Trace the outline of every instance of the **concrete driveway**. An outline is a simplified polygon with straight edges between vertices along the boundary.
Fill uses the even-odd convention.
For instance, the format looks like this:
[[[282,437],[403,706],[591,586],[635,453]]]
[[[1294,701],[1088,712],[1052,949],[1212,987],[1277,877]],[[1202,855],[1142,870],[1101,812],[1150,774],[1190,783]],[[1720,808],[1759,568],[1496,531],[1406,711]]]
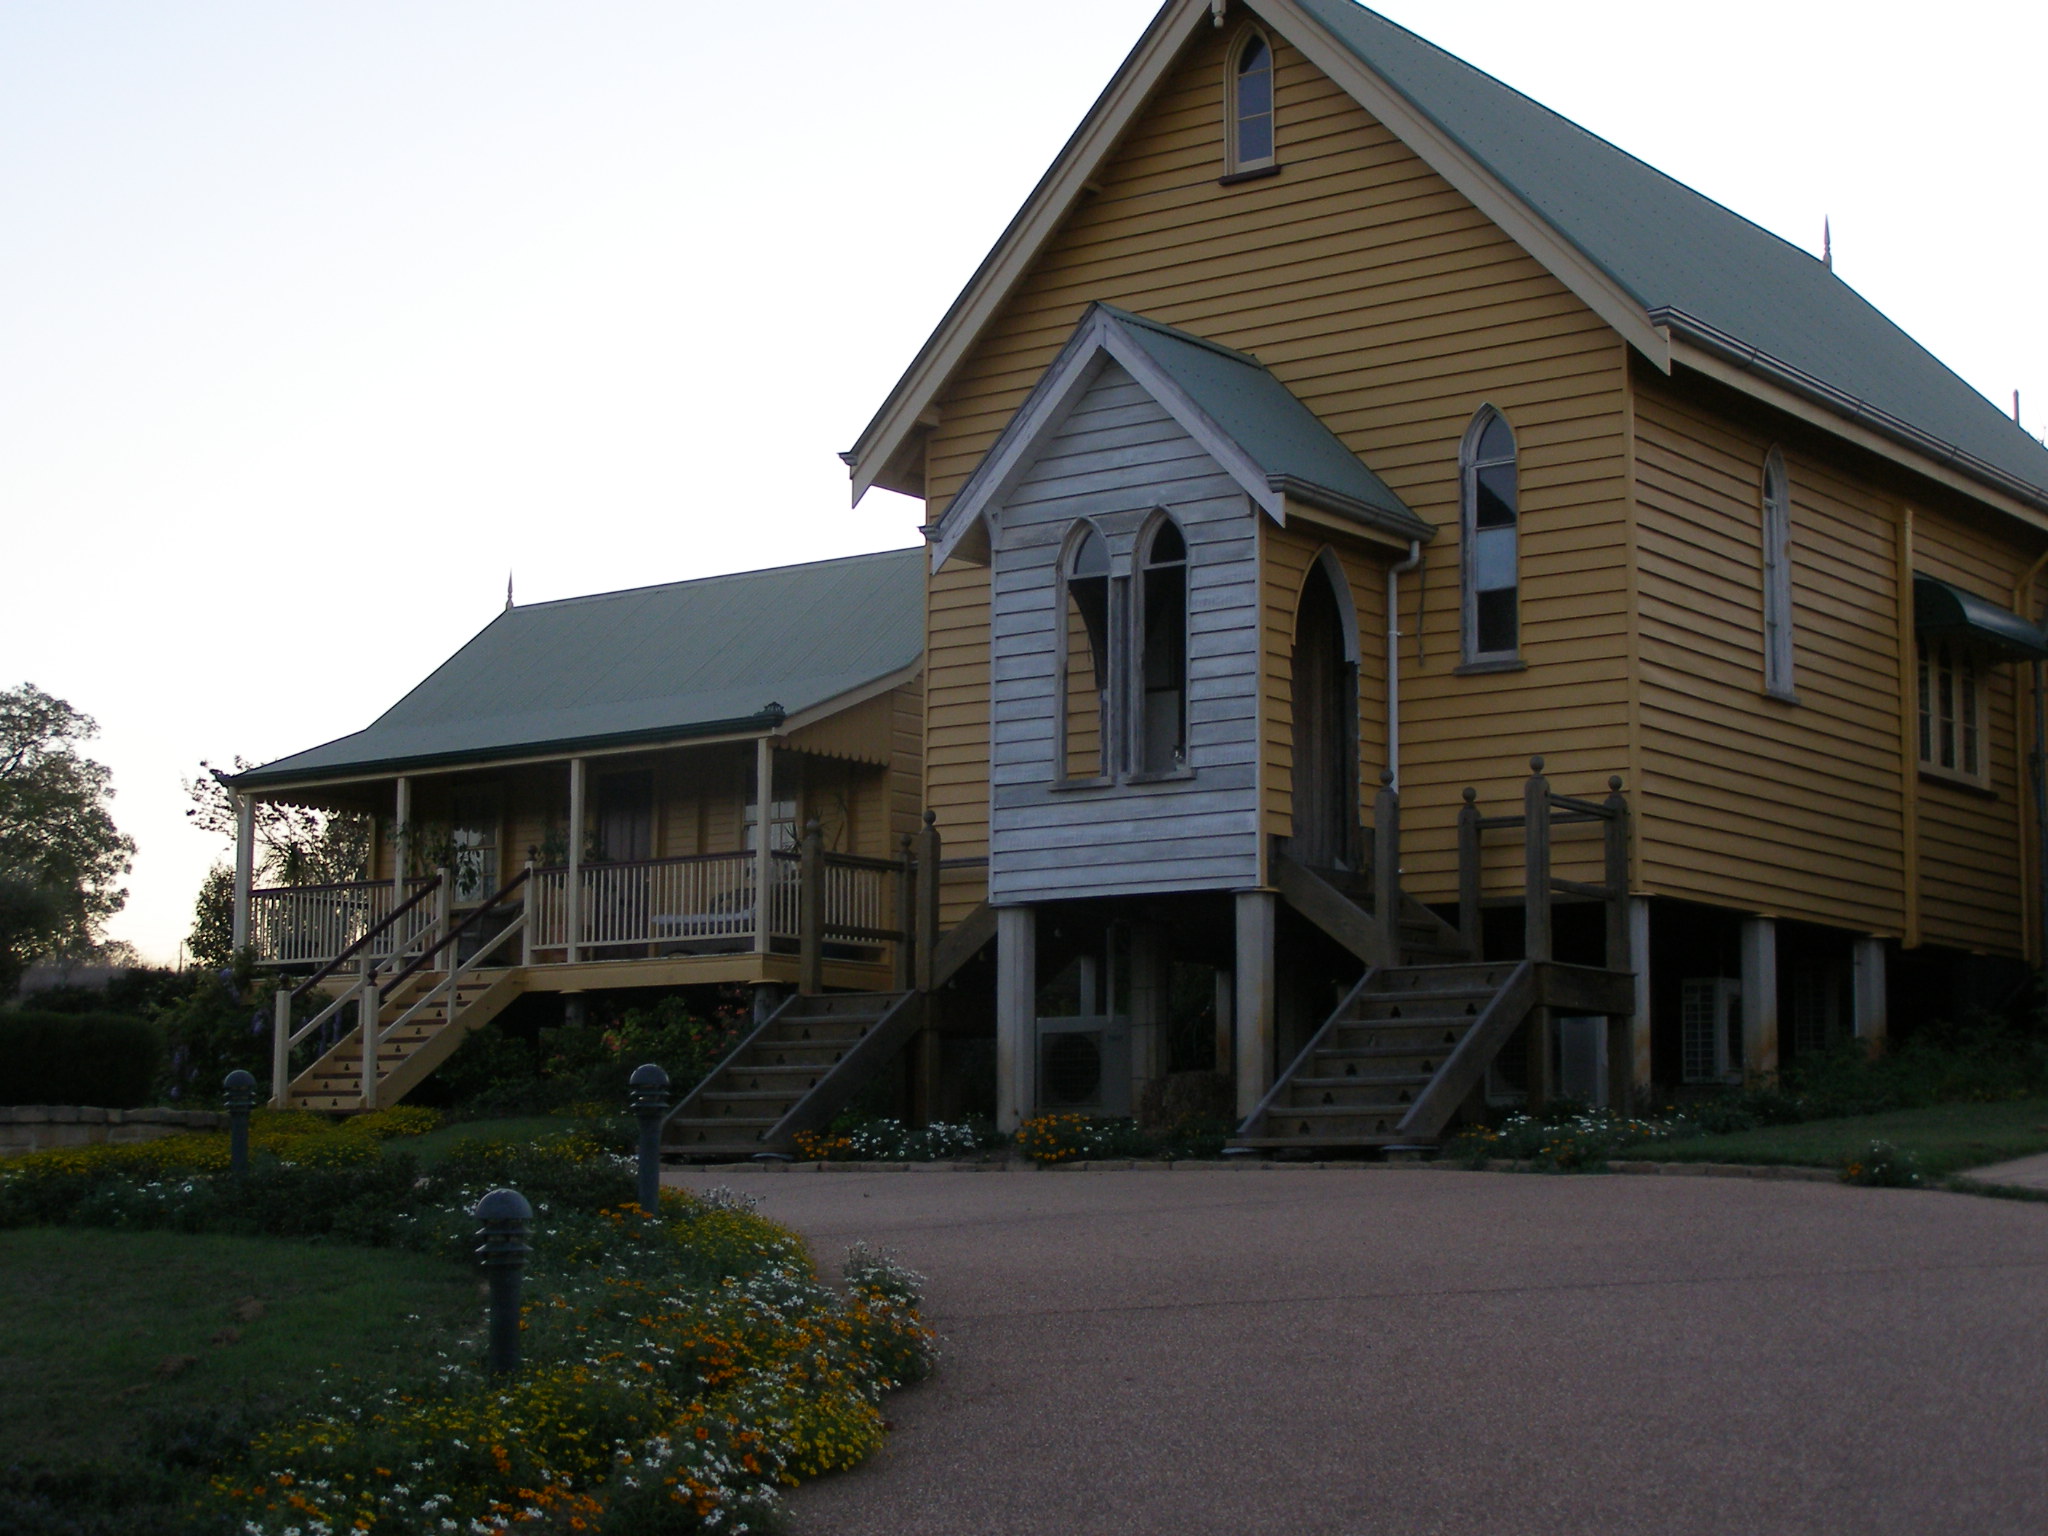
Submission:
[[[1381,1168],[1211,1171],[774,1173],[724,1170],[680,1180],[756,1193],[763,1212],[807,1233],[826,1266],[855,1238],[884,1244],[929,1277],[928,1312],[948,1342],[939,1377],[892,1398],[889,1449],[861,1470],[799,1489],[793,1502],[798,1536],[1005,1536],[1009,1533],[1360,1536],[1370,1533],[2028,1533],[2048,1531],[2048,1205],[1823,1184],[1703,1178],[1552,1177]]]

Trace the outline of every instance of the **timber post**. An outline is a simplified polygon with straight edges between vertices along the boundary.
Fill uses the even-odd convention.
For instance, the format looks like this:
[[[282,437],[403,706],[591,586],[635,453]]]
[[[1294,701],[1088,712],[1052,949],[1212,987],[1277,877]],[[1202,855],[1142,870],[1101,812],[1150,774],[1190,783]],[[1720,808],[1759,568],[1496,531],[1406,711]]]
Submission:
[[[376,1108],[377,1080],[376,1070],[378,1019],[381,1008],[381,997],[375,978],[375,961],[370,952],[370,946],[366,946],[361,957],[358,987],[358,1004],[361,1050],[360,1108],[371,1111]]]
[[[1481,816],[1476,804],[1476,789],[1468,785],[1462,792],[1463,802],[1457,820],[1459,926],[1461,935],[1474,961],[1483,959],[1483,944],[1481,842]]]
[[[1607,888],[1604,963],[1609,971],[1634,972],[1638,958],[1632,953],[1629,878],[1631,822],[1622,777],[1614,775],[1607,780],[1610,793],[1603,804],[1608,816],[1604,828],[1604,882]],[[1607,1106],[1615,1115],[1631,1115],[1635,1082],[1634,1039],[1636,1022],[1631,1015],[1609,1015],[1607,1026]]]
[[[918,870],[914,951],[914,980],[918,991],[929,991],[933,983],[933,960],[939,928],[942,838],[936,826],[936,812],[927,808],[923,814],[923,825],[918,835]]]
[[[1401,920],[1399,797],[1391,770],[1383,770],[1374,805],[1373,882],[1376,921],[1380,929],[1385,964],[1398,965],[1401,961],[1400,925]]]
[[[916,953],[914,931],[917,910],[917,884],[918,874],[913,835],[905,833],[901,841],[900,860],[896,892],[896,925],[898,936],[895,947],[893,985],[898,992],[911,990],[915,980],[914,957]]]
[[[490,1191],[479,1201],[472,1214],[483,1222],[477,1252],[488,1272],[489,1306],[488,1371],[496,1377],[516,1372],[520,1363],[520,1290],[530,1248],[526,1241],[533,1212],[531,1204],[518,1191],[502,1188]]]
[[[822,954],[825,905],[822,833],[819,821],[814,818],[807,822],[800,842],[798,935],[799,943],[799,992],[806,996],[822,994]]]
[[[451,915],[451,890],[450,871],[443,866],[435,869],[435,895],[433,925],[430,944],[437,945],[448,935]],[[404,946],[399,933],[392,936],[394,959]],[[451,967],[454,960],[450,957]]]
[[[286,1108],[289,1089],[290,1038],[292,1031],[292,988],[280,985],[275,991],[273,1004],[272,1079],[270,1104],[273,1109]]]
[[[1525,958],[1542,963],[1552,958],[1552,901],[1550,845],[1552,807],[1549,783],[1543,775],[1544,759],[1539,755],[1530,759],[1531,774],[1524,789],[1525,870]],[[1528,1110],[1539,1114],[1548,1104],[1551,1083],[1553,1019],[1549,1007],[1538,1006],[1529,1015],[1526,1064]]]
[[[522,968],[531,967],[533,960],[534,936],[539,918],[538,903],[536,898],[535,861],[530,857],[525,864],[525,879],[521,892],[521,901],[525,924],[521,936],[521,948],[520,963]]]

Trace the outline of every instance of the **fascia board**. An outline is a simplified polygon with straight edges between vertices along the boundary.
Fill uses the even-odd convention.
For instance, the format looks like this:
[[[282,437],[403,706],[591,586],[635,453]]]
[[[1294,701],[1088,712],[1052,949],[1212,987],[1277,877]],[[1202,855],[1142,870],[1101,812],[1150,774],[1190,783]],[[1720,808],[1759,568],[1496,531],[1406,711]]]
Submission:
[[[1098,312],[1072,337],[993,446],[941,515],[931,546],[931,569],[935,573],[945,565],[974,524],[1004,500],[1033,462],[1037,445],[1061,424],[1099,372],[1105,359],[1101,337],[1108,318]]]
[[[775,735],[786,736],[871,700],[876,697],[913,680],[922,673],[923,663],[921,658],[903,668],[786,717]]]
[[[1645,305],[1407,97],[1289,0],[1246,0],[1248,5],[1484,214],[1664,373],[1670,369],[1669,337],[1649,320]]]
[[[1186,41],[1210,18],[1210,0],[1168,0],[933,333],[845,459],[851,470],[853,503],[858,504],[983,331],[1061,225],[1119,139],[1165,77]]]
[[[1243,447],[1210,418],[1122,327],[1106,318],[1101,346],[1154,397],[1240,487],[1277,522],[1285,523],[1285,495],[1270,482],[1267,470],[1253,460]]]
[[[1674,362],[1909,471],[2008,516],[2034,530],[2048,532],[2048,511],[1996,488],[1936,458],[1917,451],[1886,432],[1856,420],[1788,386],[1679,336],[1673,342]]]

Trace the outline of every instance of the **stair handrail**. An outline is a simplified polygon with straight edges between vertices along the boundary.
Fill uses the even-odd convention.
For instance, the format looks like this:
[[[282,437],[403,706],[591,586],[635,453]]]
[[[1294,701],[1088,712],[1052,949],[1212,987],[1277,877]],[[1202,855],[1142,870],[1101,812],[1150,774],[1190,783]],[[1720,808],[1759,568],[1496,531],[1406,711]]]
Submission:
[[[382,920],[291,991],[291,1000],[296,1003],[323,982],[441,886],[443,877],[438,871]]]
[[[699,1080],[695,1086],[669,1109],[661,1124],[661,1135],[665,1144],[669,1124],[680,1118],[688,1118],[685,1112],[702,1098],[708,1086],[735,1060],[764,1036],[766,1031],[788,1010],[815,1003],[816,999],[807,999],[793,992],[780,1004],[757,1022],[745,1036]]]
[[[1242,1137],[1257,1134],[1255,1129],[1269,1112],[1294,1076],[1322,1045],[1348,1011],[1382,972],[1382,966],[1370,966],[1361,978],[1338,1004],[1284,1072],[1277,1074],[1272,1085],[1250,1114],[1244,1117],[1235,1134]]]
[[[462,979],[481,967],[483,960],[496,952],[510,939],[523,931],[528,921],[527,915],[523,912],[490,938],[474,954],[451,969],[443,979],[410,1006],[388,1026],[380,1026],[376,1033],[376,1044],[380,1045],[422,1011],[445,995],[451,998]],[[452,1006],[448,1022],[453,1023]]]
[[[389,998],[392,992],[425,967],[444,950],[524,884],[533,872],[529,864],[445,933],[439,940],[421,952],[411,963],[378,988],[379,1003]],[[524,914],[514,922],[523,926]],[[508,925],[507,932],[515,925]]]

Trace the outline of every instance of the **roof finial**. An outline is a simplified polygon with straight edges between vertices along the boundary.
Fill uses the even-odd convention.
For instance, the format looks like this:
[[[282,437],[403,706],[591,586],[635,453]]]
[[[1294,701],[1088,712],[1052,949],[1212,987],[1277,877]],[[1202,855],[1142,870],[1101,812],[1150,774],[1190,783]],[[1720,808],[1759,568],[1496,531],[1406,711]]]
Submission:
[[[506,610],[510,611],[514,606],[513,572],[508,568],[508,574],[505,605]]]
[[[1225,25],[1225,11],[1227,0],[1210,0],[1210,9],[1213,27],[1219,29]]]
[[[1824,215],[1824,245],[1822,258],[1825,268],[1831,272],[1833,268],[1832,257],[1831,222],[1828,216]]]

